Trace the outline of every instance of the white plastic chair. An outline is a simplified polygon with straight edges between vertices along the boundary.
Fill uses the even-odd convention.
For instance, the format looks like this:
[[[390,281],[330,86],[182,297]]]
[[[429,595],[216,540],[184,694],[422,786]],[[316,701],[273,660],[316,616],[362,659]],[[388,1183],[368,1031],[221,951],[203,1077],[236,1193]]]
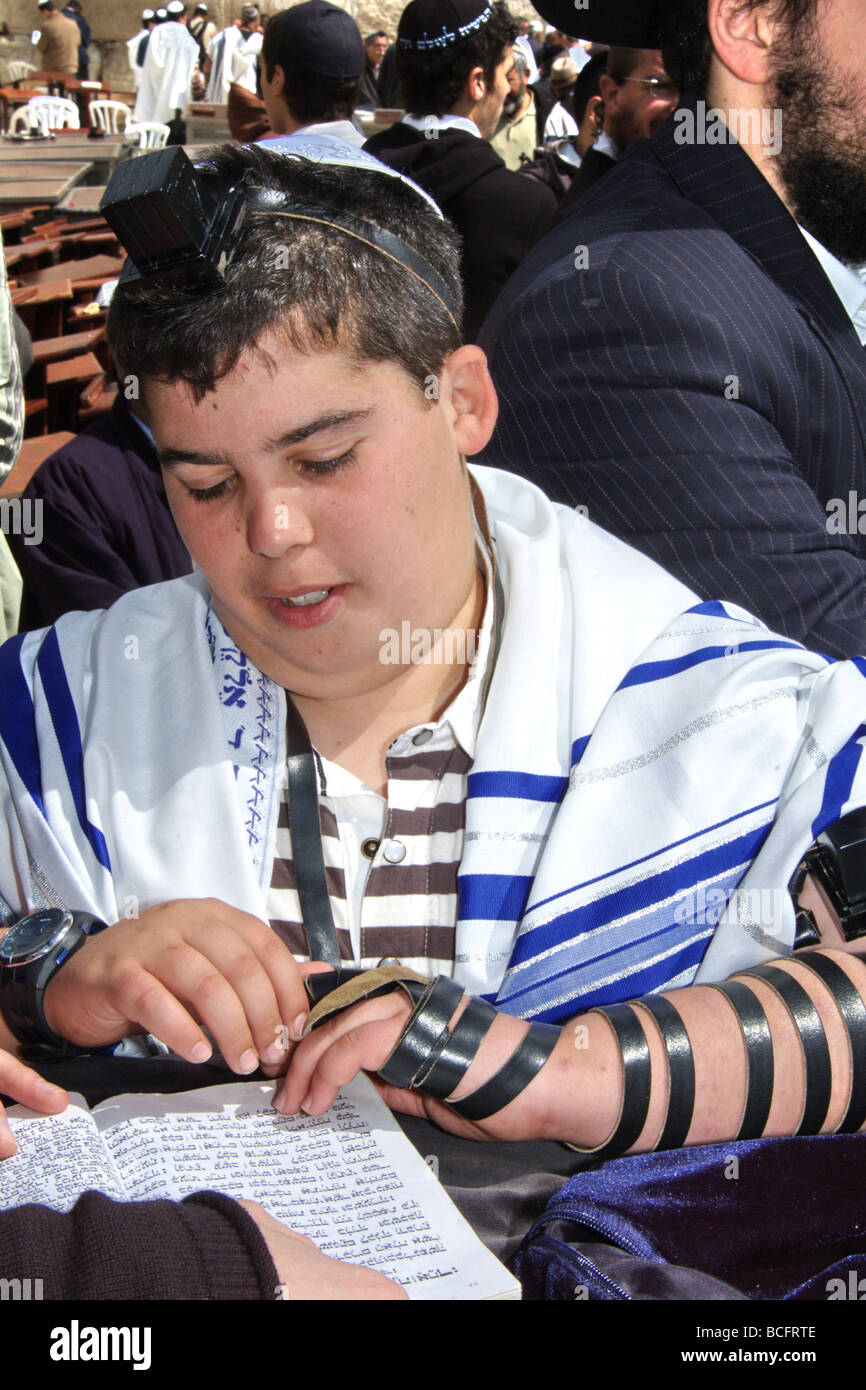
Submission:
[[[11,116],[7,133],[10,135],[20,132],[28,132],[32,129],[28,109],[26,105],[18,107],[14,110]]]
[[[8,63],[4,80],[4,85],[9,84],[13,84],[24,79],[31,73],[38,71],[35,66],[24,61],[15,60]]]
[[[130,122],[126,127],[125,133],[128,138],[135,138],[137,142],[137,152],[162,149],[166,145],[170,132],[169,126],[159,122],[142,122],[134,123]]]
[[[79,111],[75,102],[65,98],[47,95],[31,98],[27,105],[31,128],[41,127],[46,134],[52,130],[67,128],[80,129]]]
[[[88,110],[92,127],[111,134],[123,133],[132,116],[132,110],[127,104],[116,100],[101,99],[90,101]]]

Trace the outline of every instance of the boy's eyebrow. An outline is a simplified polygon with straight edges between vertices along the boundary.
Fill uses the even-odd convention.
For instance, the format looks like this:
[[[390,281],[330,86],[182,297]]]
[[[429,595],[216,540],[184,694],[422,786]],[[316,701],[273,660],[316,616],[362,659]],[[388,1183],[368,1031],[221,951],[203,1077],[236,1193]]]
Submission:
[[[354,424],[366,419],[374,413],[372,407],[323,415],[280,436],[265,442],[263,448],[268,452],[275,452],[304,441],[316,434],[342,426]],[[200,450],[188,450],[168,447],[159,451],[160,464],[165,467],[182,464],[198,464],[208,466],[229,464],[230,460],[223,452],[208,453]]]

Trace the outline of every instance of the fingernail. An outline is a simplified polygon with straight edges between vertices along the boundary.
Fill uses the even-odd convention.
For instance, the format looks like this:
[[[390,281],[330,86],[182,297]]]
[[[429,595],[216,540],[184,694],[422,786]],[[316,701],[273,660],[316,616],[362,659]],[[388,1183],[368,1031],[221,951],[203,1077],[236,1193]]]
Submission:
[[[306,1113],[310,1113],[313,1099],[312,1096],[312,1092],[310,1091],[301,1104],[300,1109]]]
[[[202,1040],[194,1045],[191,1053],[192,1059],[196,1062],[203,1062],[209,1059],[212,1054],[211,1046]]]
[[[308,1014],[302,1013],[296,1017],[292,1023],[289,1031],[292,1038],[297,1041],[301,1039],[303,1035],[303,1028]]]
[[[273,1102],[274,1108],[280,1111],[284,1111],[284,1106],[285,1088],[281,1087],[275,1094]]]
[[[267,1063],[280,1063],[285,1057],[287,1049],[280,1042],[275,1042],[268,1047],[261,1060]]]
[[[242,1073],[250,1073],[258,1069],[258,1058],[254,1052],[247,1050],[242,1055],[239,1062],[239,1068]]]

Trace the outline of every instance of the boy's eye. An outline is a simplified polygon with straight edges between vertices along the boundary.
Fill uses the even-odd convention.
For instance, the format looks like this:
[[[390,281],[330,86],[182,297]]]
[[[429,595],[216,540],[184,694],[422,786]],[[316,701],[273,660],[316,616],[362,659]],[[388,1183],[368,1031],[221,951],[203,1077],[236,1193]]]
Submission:
[[[200,502],[205,502],[216,499],[224,494],[228,488],[231,480],[227,478],[221,482],[208,488],[202,489],[196,488],[192,488],[185,484],[187,492],[195,499]]]
[[[355,459],[355,451],[354,447],[340,456],[325,460],[298,460],[298,466],[300,471],[305,474],[315,476],[322,476],[336,471],[351,464]]]
[[[310,477],[321,477],[332,474],[354,462],[355,458],[355,451],[354,447],[336,458],[321,460],[297,460],[297,466],[302,475]],[[210,487],[204,488],[194,488],[184,483],[187,492],[197,501],[202,503],[215,500],[227,494],[235,480],[235,474]]]

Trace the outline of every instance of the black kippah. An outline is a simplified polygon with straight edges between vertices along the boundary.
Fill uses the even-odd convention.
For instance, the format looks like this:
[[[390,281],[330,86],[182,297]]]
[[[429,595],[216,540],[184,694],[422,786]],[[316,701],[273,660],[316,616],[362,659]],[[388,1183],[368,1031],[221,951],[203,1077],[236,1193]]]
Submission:
[[[489,0],[410,0],[401,16],[398,28],[397,45],[402,50],[421,51],[449,47],[479,28],[492,17],[494,10]]]

